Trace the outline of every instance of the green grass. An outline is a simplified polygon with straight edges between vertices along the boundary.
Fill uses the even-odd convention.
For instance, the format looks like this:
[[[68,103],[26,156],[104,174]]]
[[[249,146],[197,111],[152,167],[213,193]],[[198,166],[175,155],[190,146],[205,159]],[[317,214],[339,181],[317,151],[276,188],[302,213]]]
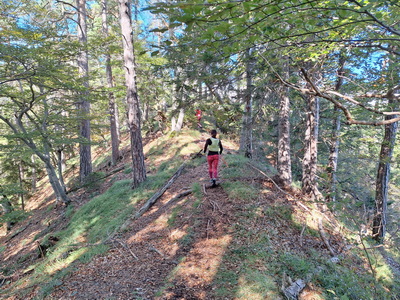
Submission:
[[[167,221],[167,224],[171,227],[175,226],[176,221],[178,216],[181,211],[181,208],[182,207],[178,206],[174,208],[171,213]]]
[[[194,182],[196,183],[193,183],[192,188],[192,192],[196,199],[198,200],[202,200],[203,198],[203,194],[201,186],[198,182]]]
[[[223,178],[227,179],[234,178],[244,178],[251,177],[253,173],[250,167],[246,166],[246,164],[250,162],[250,160],[240,155],[224,155],[223,158],[226,161],[227,165],[225,165],[222,161],[221,165],[222,169],[221,173],[223,177]]]
[[[253,186],[243,182],[239,181],[227,181],[229,182],[224,182],[222,185],[224,189],[228,195],[231,200],[246,200],[250,201],[256,199],[258,196],[258,190],[254,187]]]
[[[68,208],[65,215],[70,217],[69,224],[66,229],[51,234],[59,239],[55,246],[48,248],[46,257],[41,261],[29,267],[28,269],[35,269],[34,273],[30,277],[30,285],[40,285],[41,289],[39,294],[42,298],[51,293],[76,262],[88,263],[94,256],[104,253],[108,250],[108,245],[101,243],[118,230],[125,221],[135,212],[138,201],[149,198],[156,190],[162,186],[165,182],[175,171],[176,162],[170,162],[169,168],[165,168],[160,172],[150,177],[135,190],[131,190],[131,180],[123,180],[115,182],[106,192],[93,198],[79,209],[75,211],[72,206]],[[49,234],[43,238],[42,243],[48,238]],[[21,291],[22,294],[27,291]]]

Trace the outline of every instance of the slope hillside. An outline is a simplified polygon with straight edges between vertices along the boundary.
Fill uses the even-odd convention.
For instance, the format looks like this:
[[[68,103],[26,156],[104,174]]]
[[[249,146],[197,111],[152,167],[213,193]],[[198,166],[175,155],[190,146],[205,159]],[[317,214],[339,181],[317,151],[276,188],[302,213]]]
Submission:
[[[396,278],[375,252],[371,258],[351,231],[327,210],[323,212],[294,189],[286,192],[273,181],[273,168],[265,162],[252,162],[236,154],[237,144],[224,138],[225,153],[220,164],[220,185],[210,189],[205,156],[196,156],[208,135],[196,132],[184,132],[176,136],[163,136],[146,141],[145,151],[148,174],[148,181],[134,192],[129,187],[130,178],[129,154],[121,164],[110,169],[105,162],[99,164],[96,180],[72,193],[73,208],[57,207],[44,185],[34,204],[29,218],[15,226],[12,232],[1,238],[1,299],[284,299],[288,297],[303,299],[397,299]],[[150,208],[139,216],[137,211],[168,182],[172,183]],[[182,169],[179,176],[174,172]]]

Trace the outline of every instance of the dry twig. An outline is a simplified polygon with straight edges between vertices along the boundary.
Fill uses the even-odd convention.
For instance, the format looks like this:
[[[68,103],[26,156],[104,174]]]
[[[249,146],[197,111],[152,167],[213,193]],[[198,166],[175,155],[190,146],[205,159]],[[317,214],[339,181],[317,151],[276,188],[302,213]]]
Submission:
[[[111,240],[114,241],[118,243],[126,250],[137,260],[139,260],[139,259],[126,244],[126,243],[120,241],[120,240],[115,239]]]
[[[152,252],[153,251],[157,253],[162,257],[164,258],[165,257],[163,253],[161,252],[156,248],[152,245],[151,244],[149,248]]]

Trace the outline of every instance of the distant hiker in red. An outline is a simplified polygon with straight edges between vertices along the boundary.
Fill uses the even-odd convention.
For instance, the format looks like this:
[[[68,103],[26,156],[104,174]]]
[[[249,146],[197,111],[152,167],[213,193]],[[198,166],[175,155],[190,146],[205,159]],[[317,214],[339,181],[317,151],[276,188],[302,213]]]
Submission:
[[[212,186],[216,186],[216,181],[218,174],[218,169],[219,157],[223,150],[221,140],[216,138],[217,134],[217,131],[213,129],[210,133],[211,137],[210,138],[206,140],[204,148],[204,153],[206,153],[208,148],[208,153],[207,158],[209,169],[209,175],[211,180]]]
[[[197,118],[198,122],[198,127],[202,128],[202,126],[200,122],[202,117],[202,111],[200,109],[196,109],[196,113],[195,114]]]

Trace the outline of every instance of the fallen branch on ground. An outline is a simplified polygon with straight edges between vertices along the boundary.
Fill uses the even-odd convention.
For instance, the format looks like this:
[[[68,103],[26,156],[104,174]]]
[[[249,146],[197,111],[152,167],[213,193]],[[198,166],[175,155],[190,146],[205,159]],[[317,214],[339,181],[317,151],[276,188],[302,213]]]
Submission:
[[[169,200],[166,204],[166,205],[170,204],[179,199],[192,193],[194,191],[190,190],[186,190],[188,191],[185,191],[177,195]]]
[[[70,189],[65,193],[69,194],[78,190],[82,188],[90,185],[98,181],[99,180],[104,179],[122,170],[124,170],[125,166],[123,166],[118,168],[117,168],[106,174],[104,176],[98,177],[93,180],[83,183],[83,184],[73,188]]]
[[[153,251],[157,253],[162,257],[164,258],[165,257],[163,253],[162,253],[156,248],[152,245],[150,245],[149,250]]]
[[[249,163],[246,164],[248,165],[259,172],[270,180],[281,192],[288,196],[293,197],[292,195],[286,192],[282,189],[279,186],[273,179],[264,172],[258,168],[253,165]]]
[[[136,213],[136,214],[126,220],[126,222],[122,225],[120,229],[122,230],[126,229],[130,222],[138,218],[144,214],[149,208],[153,206],[156,202],[165,192],[174,182],[181,174],[186,165],[187,164],[183,163],[169,180],[165,185],[150,198],[149,198],[146,202]]]
[[[139,259],[126,244],[126,243],[121,241],[117,239],[113,239],[110,241],[114,241],[118,243],[126,250],[137,260],[139,260]]]

